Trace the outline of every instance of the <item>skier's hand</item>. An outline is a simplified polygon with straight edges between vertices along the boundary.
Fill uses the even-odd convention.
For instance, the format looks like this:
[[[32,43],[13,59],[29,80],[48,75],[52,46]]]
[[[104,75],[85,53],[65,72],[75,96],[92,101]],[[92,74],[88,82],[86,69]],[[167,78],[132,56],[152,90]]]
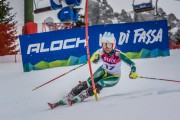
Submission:
[[[129,77],[131,79],[135,79],[139,77],[137,73],[135,72],[130,72]]]
[[[100,59],[100,55],[98,53],[94,58],[94,60],[92,62],[96,64],[99,60]]]
[[[97,52],[93,53],[93,55],[92,55],[90,60],[92,61],[90,62],[97,63],[98,62],[100,58],[100,54],[99,51],[95,51]]]

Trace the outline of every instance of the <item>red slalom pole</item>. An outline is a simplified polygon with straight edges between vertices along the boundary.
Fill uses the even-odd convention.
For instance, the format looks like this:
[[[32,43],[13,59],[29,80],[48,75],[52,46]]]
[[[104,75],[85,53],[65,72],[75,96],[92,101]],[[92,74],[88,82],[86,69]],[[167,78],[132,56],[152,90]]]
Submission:
[[[180,83],[180,81],[174,80],[165,79],[159,78],[155,78],[149,77],[139,76],[139,78],[143,78],[147,79],[158,80],[164,81],[175,82]]]
[[[93,91],[95,96],[96,102],[98,99],[97,93],[94,81],[94,77],[92,71],[91,63],[90,58],[89,46],[88,41],[89,41],[88,36],[88,0],[86,0],[85,11],[85,28],[86,42],[86,49],[88,60],[89,69],[92,82]]]
[[[34,90],[35,90],[53,81],[71,72],[85,65],[87,65],[85,64],[87,63],[83,64],[70,70],[69,71],[62,74],[56,77],[45,83],[33,89]]]

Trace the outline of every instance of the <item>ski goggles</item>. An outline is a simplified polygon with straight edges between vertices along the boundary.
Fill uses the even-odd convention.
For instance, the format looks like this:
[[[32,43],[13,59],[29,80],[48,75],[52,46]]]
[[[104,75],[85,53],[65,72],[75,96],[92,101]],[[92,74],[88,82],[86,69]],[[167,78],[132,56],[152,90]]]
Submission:
[[[104,48],[108,47],[106,48],[113,48],[113,43],[102,43],[102,47]]]

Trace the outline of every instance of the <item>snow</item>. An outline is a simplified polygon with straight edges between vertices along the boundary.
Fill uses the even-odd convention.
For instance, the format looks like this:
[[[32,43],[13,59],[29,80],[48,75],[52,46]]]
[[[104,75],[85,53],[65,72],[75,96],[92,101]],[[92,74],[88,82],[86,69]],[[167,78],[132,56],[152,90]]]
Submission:
[[[15,62],[0,62],[0,93],[1,97],[0,102],[0,120],[50,120],[48,119],[56,120],[69,120],[73,119],[78,120],[107,120],[111,119],[114,120],[118,119],[127,120],[131,120],[135,119],[140,120],[179,120],[180,116],[179,112],[180,110],[180,83],[151,80],[141,78],[133,80],[128,78],[130,68],[126,65],[122,63],[122,75],[121,79],[117,85],[111,88],[104,89],[98,96],[100,101],[95,101],[94,97],[88,98],[84,102],[73,105],[72,107],[68,106],[59,107],[51,111],[46,103],[51,102],[56,102],[65,95],[77,84],[79,80],[86,80],[89,76],[88,66],[87,65],[76,70],[43,87],[36,90],[37,91],[32,91],[34,88],[72,69],[77,66],[63,67],[25,73],[23,71],[22,62],[13,63]],[[180,65],[179,61],[180,57],[180,50],[171,50],[171,56],[147,59],[139,59],[133,60],[136,64],[138,74],[143,76],[161,78],[176,80],[180,80],[179,71]],[[180,2],[167,0],[159,1],[159,5],[162,5],[163,9],[168,13],[172,12],[180,18],[178,13]],[[23,24],[24,19],[23,16],[24,12],[23,11],[23,0],[8,0],[14,8],[14,12],[17,12],[17,16],[18,24]],[[124,1],[119,4],[119,0],[114,0],[109,2],[117,12],[121,8],[126,7],[127,10],[132,10],[131,1]],[[41,23],[46,18],[53,14],[52,12],[47,12],[46,14],[42,14],[39,18],[35,17],[38,21],[35,22]],[[92,65],[94,72],[101,64],[101,63]],[[5,61],[9,59],[9,55],[8,57],[0,57],[1,60]],[[20,27],[18,31],[21,31]]]
[[[1,63],[5,62],[3,63],[10,62],[17,62],[15,61],[20,62],[22,61],[22,56],[20,55],[7,55],[5,56],[0,56],[0,63]]]
[[[77,66],[66,67],[62,67],[44,70],[25,73],[23,71],[21,62],[16,63],[12,62],[7,63],[0,63],[0,92],[1,96],[0,103],[0,120],[47,120],[51,119],[56,120],[69,120],[73,119],[78,120],[93,120],[91,119],[100,120],[118,119],[127,120],[137,119],[140,120],[179,120],[180,116],[179,112],[180,110],[180,85],[179,83],[145,79],[129,79],[128,76],[130,69],[126,64],[122,63],[122,75],[121,79],[117,85],[111,88],[105,88],[98,96],[100,100],[95,101],[94,97],[88,98],[84,102],[76,104],[72,106],[65,106],[59,107],[51,111],[46,103],[51,102],[56,102],[65,95],[77,84],[79,80],[85,80],[89,77],[88,65],[82,67],[50,83],[45,86],[34,91],[32,89],[72,69]],[[146,59],[135,59],[133,60],[136,64],[138,74],[143,76],[161,78],[176,80],[180,81],[179,72],[180,63],[179,62],[180,56],[178,48],[177,50],[171,50],[171,56]],[[93,71],[95,71],[102,63],[92,64]]]
[[[178,29],[178,27],[175,27],[171,29],[170,32],[174,34],[177,33]]]

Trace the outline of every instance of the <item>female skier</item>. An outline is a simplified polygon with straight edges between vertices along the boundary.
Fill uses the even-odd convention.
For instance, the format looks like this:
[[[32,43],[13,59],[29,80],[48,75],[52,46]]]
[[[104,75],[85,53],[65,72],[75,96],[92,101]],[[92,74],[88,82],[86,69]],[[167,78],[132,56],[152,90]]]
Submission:
[[[121,75],[121,60],[131,67],[131,70],[129,76],[131,79],[135,79],[138,78],[138,73],[137,75],[136,70],[135,63],[128,58],[119,50],[115,48],[116,44],[116,40],[113,34],[105,32],[103,35],[100,35],[100,39],[102,46],[102,48],[97,50],[92,56],[91,59],[92,62],[96,63],[101,59],[103,64],[97,69],[93,75],[94,77],[94,81],[96,88],[97,93],[98,93],[104,88],[108,87],[112,87],[118,83],[120,79]],[[48,104],[50,107],[52,109],[60,105],[67,105],[67,104],[71,105],[74,103],[76,103],[82,101],[86,98],[94,95],[91,79],[90,76],[87,80],[80,83],[76,86],[69,92],[67,96],[63,97],[59,102],[51,104],[52,103],[48,103]]]

